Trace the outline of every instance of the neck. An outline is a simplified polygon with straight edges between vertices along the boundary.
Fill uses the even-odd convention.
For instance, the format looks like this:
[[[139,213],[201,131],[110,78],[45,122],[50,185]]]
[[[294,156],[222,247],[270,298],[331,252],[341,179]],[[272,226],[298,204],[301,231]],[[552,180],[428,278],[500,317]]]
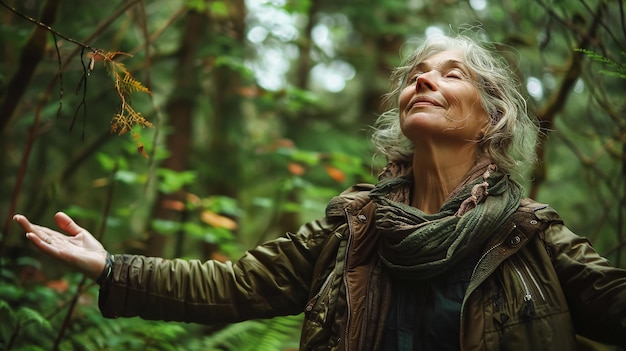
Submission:
[[[476,161],[477,151],[475,147],[466,144],[464,147],[458,148],[427,147],[415,148],[413,160],[413,173],[414,181],[413,196],[411,205],[429,214],[435,213],[439,211],[449,195],[464,179],[467,174],[475,164]]]

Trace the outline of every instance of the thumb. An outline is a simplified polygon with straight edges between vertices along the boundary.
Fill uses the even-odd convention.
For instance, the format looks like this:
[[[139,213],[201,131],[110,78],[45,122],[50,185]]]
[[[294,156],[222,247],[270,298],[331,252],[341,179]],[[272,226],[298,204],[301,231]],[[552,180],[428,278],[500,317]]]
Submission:
[[[76,224],[71,217],[66,214],[62,212],[57,212],[54,217],[56,224],[63,230],[74,237],[76,235],[85,230]]]

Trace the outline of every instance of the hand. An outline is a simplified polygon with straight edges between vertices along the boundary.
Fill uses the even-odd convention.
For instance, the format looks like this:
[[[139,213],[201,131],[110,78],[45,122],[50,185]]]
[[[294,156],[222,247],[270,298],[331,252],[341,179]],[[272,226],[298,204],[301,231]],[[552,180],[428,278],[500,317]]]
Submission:
[[[65,213],[59,212],[55,214],[55,222],[62,230],[69,234],[69,236],[46,227],[30,223],[26,217],[17,213],[13,218],[22,228],[26,233],[26,237],[38,248],[43,252],[69,264],[74,268],[84,273],[94,280],[98,278],[104,268],[107,252],[101,244],[91,233],[79,226]]]

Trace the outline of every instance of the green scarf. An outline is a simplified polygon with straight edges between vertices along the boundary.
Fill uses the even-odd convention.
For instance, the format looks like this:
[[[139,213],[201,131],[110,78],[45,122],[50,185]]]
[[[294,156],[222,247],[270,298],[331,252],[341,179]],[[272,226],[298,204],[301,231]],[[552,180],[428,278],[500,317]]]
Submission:
[[[477,255],[497,228],[518,208],[522,195],[522,188],[518,183],[498,171],[496,167],[487,160],[482,160],[469,172],[467,177],[456,190],[452,192],[438,213],[429,214],[409,205],[408,193],[412,186],[412,174],[380,181],[369,195],[378,204],[375,216],[377,229],[380,235],[379,255],[383,264],[395,275],[406,279],[425,280],[447,271],[463,260],[473,255]]]

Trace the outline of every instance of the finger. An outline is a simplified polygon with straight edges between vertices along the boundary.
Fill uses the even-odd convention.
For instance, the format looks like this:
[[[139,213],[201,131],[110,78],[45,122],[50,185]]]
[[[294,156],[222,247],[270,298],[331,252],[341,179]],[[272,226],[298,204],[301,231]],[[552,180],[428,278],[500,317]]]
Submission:
[[[34,232],[26,232],[26,237],[37,246],[39,247],[50,246],[52,245],[52,241],[49,237],[40,235]]]
[[[44,242],[50,244],[54,238],[58,236],[62,237],[62,234],[48,228],[31,223],[25,216],[17,214],[13,218],[22,228],[26,232],[34,235]]]
[[[21,227],[24,231],[29,232],[33,231],[33,225],[25,216],[18,214],[17,214],[13,216],[13,220],[17,222]]]
[[[55,213],[55,220],[58,226],[69,234],[74,236],[84,231],[84,229],[76,224],[68,215],[62,212]]]
[[[56,247],[49,237],[44,237],[44,239],[39,235],[32,232],[27,232],[26,236],[35,246],[43,252],[49,255],[54,256],[59,256],[59,248]]]

